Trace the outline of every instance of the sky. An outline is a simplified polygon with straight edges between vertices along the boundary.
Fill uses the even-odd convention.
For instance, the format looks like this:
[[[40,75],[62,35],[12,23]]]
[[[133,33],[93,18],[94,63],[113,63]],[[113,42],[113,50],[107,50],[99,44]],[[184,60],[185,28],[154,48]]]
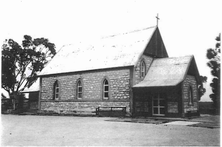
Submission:
[[[156,16],[159,16],[158,26],[169,56],[172,57],[190,55],[194,55],[200,75],[207,76],[208,78],[208,83],[206,84],[207,92],[201,99],[203,101],[210,101],[209,96],[211,92],[209,85],[211,81],[210,70],[206,65],[207,61],[206,54],[207,49],[215,47],[215,39],[221,31],[222,27],[222,15],[220,7],[222,4],[221,0],[136,0],[1,0],[0,3],[1,7],[0,12],[0,17],[1,21],[0,26],[0,43],[3,44],[3,41],[10,38],[21,44],[24,35],[29,35],[35,38],[43,37],[49,39],[49,41],[55,43],[57,51],[64,45],[80,42],[93,42],[93,40],[107,36],[145,28],[156,25],[157,21]]]

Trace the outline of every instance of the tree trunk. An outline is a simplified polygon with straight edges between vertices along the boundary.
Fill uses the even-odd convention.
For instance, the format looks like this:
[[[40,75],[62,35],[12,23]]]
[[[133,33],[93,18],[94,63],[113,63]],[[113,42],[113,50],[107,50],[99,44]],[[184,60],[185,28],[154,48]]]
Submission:
[[[23,104],[23,98],[22,94],[15,92],[14,93],[10,95],[10,99],[12,100],[12,107],[14,111],[17,110],[19,111],[22,110],[23,106],[22,108]]]
[[[12,101],[12,109],[15,110],[16,110],[16,102],[17,96],[14,92],[13,94],[10,94],[10,98]]]

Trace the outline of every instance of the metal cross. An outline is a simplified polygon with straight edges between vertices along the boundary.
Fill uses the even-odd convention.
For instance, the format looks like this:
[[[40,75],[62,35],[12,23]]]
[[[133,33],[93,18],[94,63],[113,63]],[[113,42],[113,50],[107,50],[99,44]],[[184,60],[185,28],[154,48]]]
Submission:
[[[157,27],[158,25],[158,20],[161,18],[158,17],[158,13],[156,17],[157,21]]]

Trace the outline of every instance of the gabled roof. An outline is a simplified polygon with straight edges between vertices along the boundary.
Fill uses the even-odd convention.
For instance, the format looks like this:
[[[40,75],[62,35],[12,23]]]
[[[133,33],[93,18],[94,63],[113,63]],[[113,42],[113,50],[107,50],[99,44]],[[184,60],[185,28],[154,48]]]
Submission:
[[[146,76],[143,81],[133,86],[134,88],[141,87],[154,87],[171,86],[175,86],[182,82],[185,78],[192,64],[193,71],[192,74],[195,74],[198,81],[199,74],[198,70],[197,70],[195,61],[193,56],[185,56],[183,57],[163,58],[154,59],[153,63],[152,63]]]
[[[152,27],[141,30],[138,30],[122,34],[110,36],[102,39],[97,42],[94,42],[93,45],[82,43],[72,45],[68,45],[62,48],[50,62],[41,72],[39,76],[55,74],[73,72],[92,70],[99,69],[118,67],[129,66],[134,66],[146,48],[157,27]]]

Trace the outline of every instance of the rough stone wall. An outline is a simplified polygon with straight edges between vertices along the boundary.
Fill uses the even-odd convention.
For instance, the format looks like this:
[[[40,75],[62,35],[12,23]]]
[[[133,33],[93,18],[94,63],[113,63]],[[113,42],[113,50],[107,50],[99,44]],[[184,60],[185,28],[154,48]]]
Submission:
[[[177,105],[179,105],[178,101],[181,97],[179,93],[177,88],[174,88],[174,89],[168,92],[167,93],[167,109],[168,113],[177,113],[179,112],[179,108],[178,110],[179,106]]]
[[[140,77],[140,67],[141,61],[144,61],[146,65],[146,73],[147,73],[151,64],[153,60],[153,58],[145,55],[142,55],[135,67],[134,70],[134,82],[133,80],[134,85],[135,85],[142,81],[144,79]]]
[[[183,83],[182,87],[183,103],[184,109],[184,113],[187,113],[189,111],[194,112],[198,110],[199,110],[198,100],[199,102],[198,93],[197,84],[196,80],[194,76],[187,75]],[[193,97],[193,103],[191,106],[189,103],[189,90],[190,86],[192,87]]]
[[[74,111],[95,111],[95,108],[100,106],[103,107],[105,106],[110,107],[127,107],[127,110],[130,111],[129,105],[130,97],[130,71],[129,67],[124,69],[118,69],[106,70],[94,71],[79,73],[70,74],[45,77],[42,77],[41,101],[41,110],[49,110],[58,112],[63,111],[69,111],[67,110]],[[105,77],[109,82],[109,99],[107,100],[102,99],[102,84]],[[81,79],[83,88],[83,99],[77,99],[76,91],[76,86],[78,79]],[[53,85],[57,79],[60,89],[59,96],[59,100],[52,100],[53,96]]]
[[[96,108],[101,107],[126,107],[126,110],[129,115],[130,115],[130,103],[128,102],[72,102],[74,101],[66,102],[54,102],[45,101],[41,102],[41,110],[48,111],[52,111],[58,113],[64,113],[66,114],[71,113],[69,114],[76,113],[82,113],[80,112],[87,113],[95,113],[96,109]]]

